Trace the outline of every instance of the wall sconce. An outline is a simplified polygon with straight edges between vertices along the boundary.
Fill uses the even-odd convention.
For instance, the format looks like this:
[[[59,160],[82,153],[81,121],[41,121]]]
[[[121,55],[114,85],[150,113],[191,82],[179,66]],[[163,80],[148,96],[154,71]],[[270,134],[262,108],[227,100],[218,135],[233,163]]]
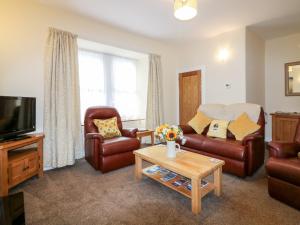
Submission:
[[[220,49],[217,56],[218,60],[223,62],[227,61],[230,55],[230,53],[228,49],[227,48],[224,48]]]

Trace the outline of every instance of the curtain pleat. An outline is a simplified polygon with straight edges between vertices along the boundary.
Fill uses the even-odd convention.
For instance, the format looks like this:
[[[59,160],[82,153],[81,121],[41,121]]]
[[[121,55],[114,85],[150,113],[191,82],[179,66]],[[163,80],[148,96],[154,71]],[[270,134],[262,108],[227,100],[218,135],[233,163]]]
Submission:
[[[153,130],[154,129],[161,124],[163,120],[162,105],[162,91],[161,84],[162,74],[161,57],[157,55],[151,54],[149,56],[149,66],[148,87],[147,101],[146,120],[146,128],[149,129]]]

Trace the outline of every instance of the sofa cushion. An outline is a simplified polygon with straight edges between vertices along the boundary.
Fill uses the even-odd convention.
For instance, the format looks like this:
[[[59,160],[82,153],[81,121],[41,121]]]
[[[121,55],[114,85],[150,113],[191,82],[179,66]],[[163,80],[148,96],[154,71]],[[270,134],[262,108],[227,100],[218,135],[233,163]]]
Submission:
[[[225,139],[227,135],[227,129],[229,122],[230,121],[222,120],[213,120],[210,125],[209,130],[207,134],[207,136],[214,137],[224,138]]]
[[[240,141],[229,139],[214,138],[197,134],[187,134],[185,135],[186,141],[186,142],[183,147],[187,147],[193,149],[198,150],[225,157],[241,161],[244,161],[246,158],[246,147],[242,145],[242,142]]]
[[[266,167],[267,171],[269,175],[278,179],[280,179],[293,184],[296,185],[300,186],[300,160],[297,158],[286,158],[284,159],[271,157],[268,161]]]
[[[185,144],[183,146],[193,149],[198,150],[202,149],[202,142],[203,144],[205,137],[206,139],[206,136],[197,134],[185,134],[184,136],[186,140]]]
[[[117,138],[105,139],[103,144],[102,142],[102,147],[100,150],[100,154],[104,156],[107,156],[125,152],[132,151],[137,149],[140,147],[140,143],[138,139],[134,138],[124,137],[115,137]]]
[[[247,113],[244,113],[241,115],[235,120],[230,123],[228,127],[228,130],[236,136],[234,137],[238,140],[242,140],[248,135],[255,132],[260,129],[260,126],[254,122],[249,118]]]
[[[210,124],[213,119],[208,117],[203,113],[201,112],[197,112],[195,116],[188,122],[188,125],[192,127],[198,134],[202,134],[202,133],[206,127]]]

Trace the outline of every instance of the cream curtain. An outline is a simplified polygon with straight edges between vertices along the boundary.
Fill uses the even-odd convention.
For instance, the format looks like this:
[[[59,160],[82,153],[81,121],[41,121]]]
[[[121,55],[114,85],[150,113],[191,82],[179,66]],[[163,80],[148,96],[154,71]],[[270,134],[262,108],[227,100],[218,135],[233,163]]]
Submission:
[[[162,105],[162,91],[161,84],[162,74],[161,57],[157,55],[151,54],[149,56],[149,67],[148,88],[147,102],[146,121],[146,128],[149,129],[154,129],[161,124],[163,120]]]
[[[50,27],[47,41],[46,52],[45,77],[44,106],[44,131],[45,135],[44,154],[44,164],[45,168],[56,168],[74,164],[76,155],[80,155],[82,147],[81,139],[80,112],[79,82],[78,67],[78,57],[77,36],[68,32],[62,31]]]

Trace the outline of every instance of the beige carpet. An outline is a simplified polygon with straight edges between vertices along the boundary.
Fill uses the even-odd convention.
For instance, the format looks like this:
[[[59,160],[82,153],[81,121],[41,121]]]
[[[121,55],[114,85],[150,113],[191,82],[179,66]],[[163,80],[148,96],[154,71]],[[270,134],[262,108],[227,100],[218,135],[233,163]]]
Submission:
[[[192,214],[190,208],[190,200],[150,179],[145,178],[140,182],[135,181],[133,175],[134,166],[127,167],[104,175],[96,171],[83,160],[79,160],[75,166],[46,172],[44,177],[40,179],[34,178],[18,186],[12,192],[24,191],[25,199],[26,220],[28,225],[42,225],[46,224],[59,225],[86,225],[109,224],[113,225],[124,224],[132,225],[155,224],[186,224],[190,225],[199,224],[249,225],[253,224],[284,225],[300,225],[300,212],[269,197],[267,191],[267,181],[263,166],[252,178],[242,179],[227,174],[223,175],[223,195],[219,198],[211,194],[207,195],[202,202],[203,211],[198,217]]]

